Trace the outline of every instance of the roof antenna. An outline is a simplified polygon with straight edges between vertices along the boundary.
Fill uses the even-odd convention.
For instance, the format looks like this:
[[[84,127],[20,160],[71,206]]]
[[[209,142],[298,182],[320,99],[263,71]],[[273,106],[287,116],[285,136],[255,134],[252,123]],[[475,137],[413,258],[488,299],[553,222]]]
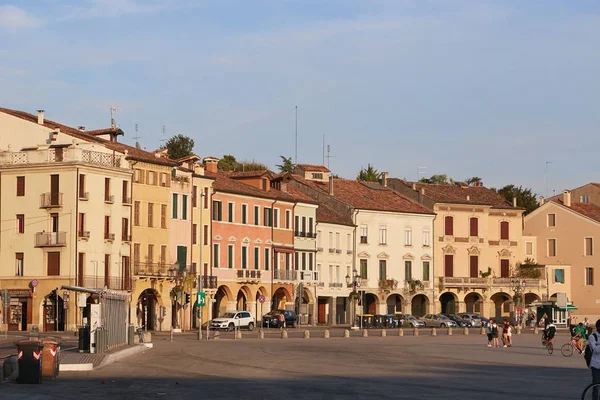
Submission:
[[[162,139],[160,139],[161,144],[162,143],[160,147],[161,149],[165,148],[165,142],[167,141],[166,136],[166,127],[164,124],[162,127]]]
[[[117,127],[114,119],[114,115],[117,114],[120,109],[120,107],[114,104],[110,106],[111,122],[111,128],[113,128],[113,129]]]
[[[298,111],[298,107],[296,104],[295,109],[295,163],[298,164],[298,117],[297,119]]]
[[[137,142],[135,142],[135,146],[137,149],[141,149],[141,146],[138,140],[139,139],[141,138],[138,133],[138,125],[136,122],[135,127],[135,137],[132,138]]]
[[[331,156],[330,154],[331,152],[330,145],[327,145],[327,157],[326,155],[327,161],[327,168],[330,169],[330,158],[335,158],[335,156]]]

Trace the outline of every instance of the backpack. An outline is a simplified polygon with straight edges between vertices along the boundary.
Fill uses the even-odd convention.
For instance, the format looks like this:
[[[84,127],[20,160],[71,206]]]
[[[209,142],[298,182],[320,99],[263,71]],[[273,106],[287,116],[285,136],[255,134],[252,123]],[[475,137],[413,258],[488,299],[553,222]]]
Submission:
[[[589,342],[585,349],[584,354],[584,358],[588,367],[590,367],[591,362],[592,358],[593,351],[591,348]],[[596,343],[597,346],[598,344],[598,337],[596,333],[593,333]]]

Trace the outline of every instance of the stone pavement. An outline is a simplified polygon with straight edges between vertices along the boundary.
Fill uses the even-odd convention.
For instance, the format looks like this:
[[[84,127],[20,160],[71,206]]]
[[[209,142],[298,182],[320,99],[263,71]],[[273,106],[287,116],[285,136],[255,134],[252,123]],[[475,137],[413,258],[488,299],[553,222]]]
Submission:
[[[155,398],[184,399],[197,398],[220,399],[380,399],[445,399],[449,398],[493,400],[498,399],[578,399],[582,390],[591,378],[582,356],[563,357],[558,350],[550,356],[534,335],[517,336],[512,348],[486,348],[484,336],[475,335],[400,337],[395,336],[362,338],[238,340],[198,341],[191,336],[180,336],[175,342],[157,340],[153,349],[94,371],[75,373],[62,373],[57,380],[31,386],[12,384],[0,386],[0,398],[20,399],[79,399],[87,397],[116,399]],[[557,348],[568,340],[567,335],[559,335],[555,340]]]

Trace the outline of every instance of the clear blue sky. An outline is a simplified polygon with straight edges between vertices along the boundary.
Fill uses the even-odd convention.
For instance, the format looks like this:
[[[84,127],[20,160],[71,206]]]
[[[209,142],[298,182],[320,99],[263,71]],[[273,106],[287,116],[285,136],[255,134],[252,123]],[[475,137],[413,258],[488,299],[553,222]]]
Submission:
[[[199,156],[233,154],[239,159],[256,159],[274,167],[281,155],[294,155],[294,107],[298,104],[299,162],[321,163],[323,134],[332,150],[331,170],[350,179],[368,162],[393,176],[416,179],[417,166],[426,166],[425,174],[445,173],[459,180],[474,175],[482,177],[485,185],[498,187],[510,183],[526,186],[543,195],[545,161],[553,161],[549,168],[549,193],[600,179],[600,1],[565,1],[389,0],[243,0],[237,1],[139,0],[34,1],[0,0],[0,105],[30,111],[45,108],[48,118],[67,124],[97,128],[109,125],[109,105],[116,104],[121,108],[115,120],[126,133],[125,143],[134,144],[134,125],[138,123],[142,146],[150,150],[159,146],[163,124],[169,136],[180,133],[194,138]]]

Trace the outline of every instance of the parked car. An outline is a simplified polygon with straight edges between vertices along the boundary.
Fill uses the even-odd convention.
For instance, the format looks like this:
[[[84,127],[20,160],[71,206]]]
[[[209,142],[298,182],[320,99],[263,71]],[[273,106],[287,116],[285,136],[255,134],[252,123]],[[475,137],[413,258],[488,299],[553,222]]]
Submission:
[[[458,315],[450,314],[443,314],[456,323],[458,327],[472,327],[472,322],[470,321],[465,320],[459,316]]]
[[[226,312],[223,316],[216,318],[211,321],[211,328],[216,330],[225,329],[232,332],[235,328],[245,328],[251,331],[254,329],[255,324],[253,315],[247,311],[234,311],[232,312]]]
[[[478,315],[482,322],[482,326],[485,327],[487,327],[489,324],[489,319],[484,317],[480,315]]]
[[[450,327],[455,327],[458,325],[453,321],[444,315],[440,314],[428,314],[421,318],[421,319],[427,327],[443,327],[441,328]]]
[[[471,326],[476,327],[481,327],[482,325],[482,320],[480,316],[476,314],[468,313],[462,313],[457,315],[462,318],[464,320],[471,323]]]
[[[397,314],[397,318],[398,316],[403,319],[405,323],[407,322],[409,323],[411,327],[416,328],[424,327],[425,326],[424,322],[409,314]]]
[[[297,323],[297,316],[295,312],[291,310],[273,310],[263,316],[262,321],[263,328],[264,327],[279,328],[283,325],[279,318],[280,315],[283,314],[285,321],[286,327],[294,327]]]

